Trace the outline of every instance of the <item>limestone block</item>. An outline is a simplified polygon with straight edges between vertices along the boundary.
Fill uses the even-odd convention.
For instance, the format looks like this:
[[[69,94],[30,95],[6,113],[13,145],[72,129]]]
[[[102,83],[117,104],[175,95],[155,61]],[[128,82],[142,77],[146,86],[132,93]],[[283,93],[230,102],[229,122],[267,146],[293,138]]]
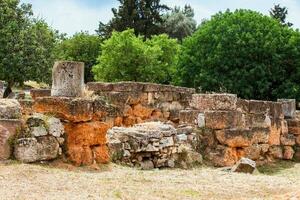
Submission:
[[[195,94],[192,96],[191,107],[193,108],[201,111],[201,112],[213,110],[236,110],[237,106],[237,96],[233,94]]]
[[[10,134],[8,130],[4,127],[0,125],[0,160],[5,160],[10,158],[11,152],[10,141],[9,143]]]
[[[46,97],[51,96],[51,90],[49,89],[31,89],[30,92],[30,94],[33,100],[34,100],[40,97]]]
[[[282,145],[287,146],[294,146],[296,143],[295,136],[292,134],[287,134],[285,135],[281,135],[280,140]]]
[[[297,119],[288,119],[286,120],[288,124],[288,132],[291,133],[289,134],[300,135],[300,118],[299,120]]]
[[[51,114],[61,119],[66,120],[73,122],[84,122],[92,120],[93,116],[93,100],[89,99],[79,98],[57,97],[45,97],[43,98],[38,98],[35,102],[33,108],[35,112],[47,114]]]
[[[38,148],[37,139],[35,138],[23,138],[17,140],[15,145],[14,148],[14,155],[16,159],[20,161],[25,163],[29,163],[36,162],[38,159]]]
[[[199,128],[202,128],[206,126],[205,119],[205,114],[204,113],[200,113],[197,118],[197,124]]]
[[[269,128],[259,127],[255,127],[257,128],[253,128],[252,127],[250,136],[251,140],[251,143],[254,144],[267,144],[269,140],[270,134],[270,130]]]
[[[296,146],[298,147],[295,147],[295,151],[294,158],[296,161],[300,161],[300,146]]]
[[[96,93],[97,94],[101,93],[102,92],[113,91],[113,83],[109,83],[97,82],[88,82],[86,86],[89,91],[92,91]]]
[[[84,63],[78,62],[55,62],[52,72],[52,83],[51,96],[64,97],[78,97],[82,96],[84,88]]]
[[[299,147],[300,145],[300,135],[298,135],[294,138],[296,138],[296,143]]]
[[[254,114],[267,114],[271,117],[275,119],[283,119],[284,115],[283,116],[282,103],[278,102],[263,101],[255,100],[250,100],[249,103],[249,113]]]
[[[0,99],[0,119],[20,119],[21,117],[21,107],[18,101],[13,99]]]
[[[251,100],[249,102],[249,113],[254,114],[269,114],[270,110],[270,109],[269,105],[267,101]]]
[[[295,152],[293,148],[290,146],[284,146],[283,149],[283,153],[284,151],[283,155],[283,159],[288,160],[292,160],[294,156]]]
[[[205,115],[205,125],[207,128],[216,129],[223,129],[234,128],[243,127],[245,121],[242,113],[237,111],[208,111],[204,113]]]
[[[232,166],[239,160],[236,148],[230,148],[225,146],[219,145],[216,148],[212,149],[211,150],[208,154],[208,159],[215,165],[213,166],[221,167],[225,167]]]
[[[10,137],[14,137],[21,129],[22,125],[22,120],[16,119],[0,119],[0,126],[2,126],[8,130],[10,134]]]
[[[282,159],[283,157],[283,151],[281,146],[270,146],[268,154],[269,153],[273,158],[278,159]]]
[[[102,146],[97,146],[92,149],[93,151],[93,153],[95,158],[94,158],[97,164],[98,163],[103,164],[107,164],[109,162],[110,158],[108,147],[105,145],[100,145]]]
[[[119,83],[114,83],[113,86],[113,91],[118,92],[133,92],[131,91],[138,92],[138,91],[142,92],[145,84],[144,83],[134,82],[117,82]]]
[[[195,110],[181,110],[179,114],[180,124],[187,124],[194,125],[198,123],[197,120],[198,120],[198,116],[200,112],[201,111]]]
[[[12,145],[13,139],[19,132],[21,130],[22,122],[21,120],[16,120],[0,119],[0,159],[9,159],[12,153]]]
[[[38,137],[37,140],[38,156],[38,160],[41,161],[45,161],[54,159],[58,157],[59,153],[59,144],[55,137],[51,136],[45,136],[43,137]]]
[[[230,147],[247,147],[252,145],[253,144],[267,143],[269,138],[269,130],[264,128],[257,128],[253,129],[225,129],[216,131],[216,137],[220,143],[226,145]]]
[[[282,133],[281,123],[273,123],[270,128],[270,131],[269,140],[268,144],[272,146],[275,145],[280,145],[280,137]]]
[[[247,114],[245,113],[249,113],[249,100],[246,100],[238,98],[237,100],[237,104],[236,107],[237,105],[237,110],[241,112]]]
[[[250,159],[246,158],[241,158],[238,162],[232,169],[231,171],[234,172],[243,173],[247,173],[251,174],[255,171],[256,167],[256,162]]]
[[[26,99],[24,100],[18,100],[21,106],[21,109],[22,115],[29,115],[33,114],[33,100],[30,100]]]
[[[247,127],[251,128],[256,127],[266,127],[264,128],[270,127],[272,122],[270,116],[265,114],[245,114],[246,126]]]
[[[243,157],[244,157],[248,158],[252,160],[257,160],[268,151],[269,147],[269,145],[267,144],[255,144],[245,148],[241,151],[238,153]]]
[[[65,125],[66,141],[67,153],[69,157],[69,160],[73,162],[77,165],[91,165],[94,161],[99,162],[97,161],[105,162],[110,159],[106,158],[108,155],[108,149],[104,147],[107,143],[107,139],[106,134],[109,127],[106,123],[98,122],[88,122],[84,123],[66,123]]]
[[[277,99],[279,100],[277,101],[282,103],[282,107],[284,115],[287,118],[293,118],[295,114],[296,108],[296,100],[294,99]]]

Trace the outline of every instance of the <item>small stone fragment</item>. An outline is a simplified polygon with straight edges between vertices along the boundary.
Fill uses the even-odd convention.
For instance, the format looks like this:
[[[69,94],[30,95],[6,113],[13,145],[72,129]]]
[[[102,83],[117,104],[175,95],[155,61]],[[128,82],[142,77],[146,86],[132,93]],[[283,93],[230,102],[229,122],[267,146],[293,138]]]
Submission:
[[[233,166],[231,171],[233,172],[244,173],[252,174],[255,171],[256,167],[256,162],[250,159],[246,158],[241,158],[235,166]]]

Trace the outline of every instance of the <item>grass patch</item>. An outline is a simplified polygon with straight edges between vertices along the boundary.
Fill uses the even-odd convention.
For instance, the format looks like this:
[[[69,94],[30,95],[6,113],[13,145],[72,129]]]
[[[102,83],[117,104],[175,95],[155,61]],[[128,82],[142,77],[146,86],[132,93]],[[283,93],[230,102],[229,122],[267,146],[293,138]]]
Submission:
[[[272,175],[281,174],[283,170],[284,171],[286,170],[294,167],[296,163],[291,161],[279,161],[277,162],[268,164],[261,166],[258,167],[259,172],[263,174],[270,175]]]

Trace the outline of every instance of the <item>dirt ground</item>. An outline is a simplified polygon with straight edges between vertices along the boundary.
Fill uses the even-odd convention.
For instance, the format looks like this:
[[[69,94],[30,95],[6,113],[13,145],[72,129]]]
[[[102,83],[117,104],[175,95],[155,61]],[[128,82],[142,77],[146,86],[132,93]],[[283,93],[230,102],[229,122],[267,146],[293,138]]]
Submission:
[[[54,199],[125,199],[132,200],[139,199],[144,200],[167,199],[177,200],[188,199],[277,199],[300,199],[300,164],[290,163],[282,163],[278,165],[270,167],[265,167],[260,169],[261,173],[253,175],[241,174],[226,172],[220,169],[216,169],[207,167],[201,167],[190,170],[163,170],[143,171],[115,165],[109,165],[100,170],[66,167],[55,168],[54,166],[30,165],[14,163],[8,164],[0,164],[0,200],[13,199],[31,200],[36,199],[45,199],[49,200]]]

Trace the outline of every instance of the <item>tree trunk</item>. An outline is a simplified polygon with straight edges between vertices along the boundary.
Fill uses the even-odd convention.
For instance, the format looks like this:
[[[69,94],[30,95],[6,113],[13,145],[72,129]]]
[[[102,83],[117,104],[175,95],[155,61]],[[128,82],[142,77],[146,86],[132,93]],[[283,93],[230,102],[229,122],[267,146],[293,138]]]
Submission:
[[[12,88],[14,84],[14,82],[13,81],[9,81],[7,87],[4,92],[3,97],[3,98],[7,98],[12,92]]]

